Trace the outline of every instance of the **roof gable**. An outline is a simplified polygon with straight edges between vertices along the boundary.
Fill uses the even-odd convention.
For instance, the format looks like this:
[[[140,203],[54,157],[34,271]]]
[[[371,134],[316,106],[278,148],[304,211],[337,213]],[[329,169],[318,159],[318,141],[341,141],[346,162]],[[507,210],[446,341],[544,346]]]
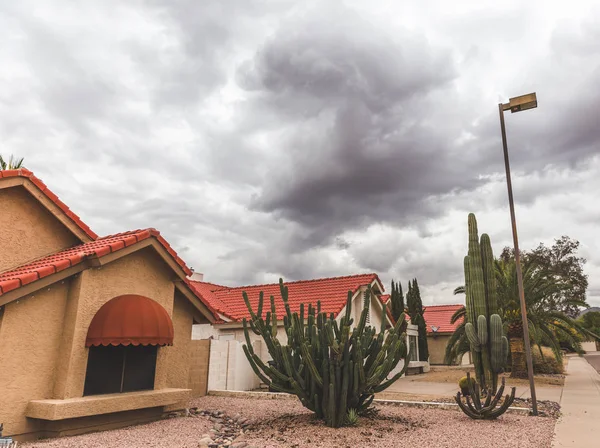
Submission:
[[[36,290],[44,286],[42,280],[47,279],[52,282],[56,281],[88,268],[101,265],[112,260],[112,257],[118,257],[126,255],[129,247],[132,251],[138,250],[151,244],[155,244],[158,249],[164,252],[164,258],[170,263],[173,269],[180,271],[178,274],[186,288],[193,292],[193,290],[186,281],[186,276],[191,275],[191,271],[156,229],[151,228],[131,231],[108,236],[86,243],[75,246],[38,259],[14,269],[0,273],[0,306],[26,294],[31,290]],[[59,277],[50,279],[55,275]],[[65,273],[61,278],[60,273]],[[201,299],[196,293],[195,296]]]
[[[288,282],[284,283],[288,287],[290,308],[292,312],[298,312],[302,303],[316,305],[317,301],[321,301],[322,312],[333,313],[336,317],[346,304],[348,292],[356,293],[361,286],[377,284],[379,289],[383,288],[376,273],[347,276]],[[246,292],[253,310],[257,310],[260,291],[264,292],[264,301],[263,312],[270,310],[270,296],[274,296],[276,309],[279,319],[285,314],[279,283],[245,286],[232,288],[203,282],[190,281],[190,282],[199,294],[219,313],[234,321],[240,321],[245,317],[250,317],[241,293]]]
[[[95,240],[98,236],[74,213],[38,178],[30,171],[24,168],[14,170],[0,170],[0,188],[21,185],[38,200],[72,232],[83,242]]]

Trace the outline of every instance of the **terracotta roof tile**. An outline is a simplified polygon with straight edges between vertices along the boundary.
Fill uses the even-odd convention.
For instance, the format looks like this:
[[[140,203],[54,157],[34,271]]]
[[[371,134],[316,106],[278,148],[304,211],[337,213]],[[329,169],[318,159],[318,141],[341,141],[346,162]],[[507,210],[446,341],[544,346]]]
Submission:
[[[0,178],[19,177],[23,177],[29,179],[43,194],[60,208],[84,233],[94,240],[98,238],[97,234],[92,231],[86,224],[82,222],[80,218],[68,208],[68,206],[61,201],[58,196],[49,190],[45,184],[30,171],[24,168],[14,170],[0,170]]]
[[[0,295],[4,294],[32,282],[81,263],[86,257],[91,256],[101,257],[110,253],[118,251],[125,247],[153,236],[162,244],[187,275],[191,275],[191,271],[160,235],[156,229],[140,229],[100,238],[94,241],[78,245],[39,259],[27,264],[0,274]]]
[[[453,305],[441,305],[425,306],[424,314],[423,315],[426,322],[427,330],[429,334],[433,333],[432,327],[438,327],[437,333],[449,333],[453,332],[462,322],[460,318],[454,325],[450,323],[452,315],[459,309],[464,306],[459,304],[455,304]]]
[[[321,308],[324,312],[337,314],[345,307],[348,291],[356,292],[360,286],[368,285],[376,280],[380,283],[377,274],[372,273],[348,276],[289,282],[284,283],[288,286],[290,307],[292,312],[299,311],[301,303],[316,305],[317,301],[321,300]],[[284,312],[283,302],[280,296],[280,289],[278,283],[237,287],[232,288],[203,282],[190,281],[194,288],[216,311],[235,321],[240,321],[245,317],[250,317],[241,293],[246,290],[253,310],[257,309],[260,290],[264,293],[263,313],[270,309],[270,296],[274,295],[278,319],[283,318]]]

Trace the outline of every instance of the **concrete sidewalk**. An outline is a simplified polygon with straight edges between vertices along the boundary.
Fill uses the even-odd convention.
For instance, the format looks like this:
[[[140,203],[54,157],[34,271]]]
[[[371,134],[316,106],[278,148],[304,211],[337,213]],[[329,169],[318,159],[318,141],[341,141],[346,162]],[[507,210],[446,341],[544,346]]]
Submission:
[[[570,358],[567,370],[567,375],[561,401],[560,402],[562,415],[557,423],[552,446],[556,448],[571,447],[583,448],[600,446],[600,374],[583,358],[576,356]]]
[[[393,392],[422,395],[432,395],[440,397],[453,396],[458,392],[458,385],[454,383],[445,383],[429,382],[413,380],[408,376],[398,380],[388,388],[384,392]],[[536,395],[538,400],[548,400],[560,402],[562,390],[562,387],[557,386],[553,387],[536,387]],[[530,394],[529,387],[518,385],[515,397],[526,398],[530,398]],[[505,390],[509,391],[510,383],[509,381]]]

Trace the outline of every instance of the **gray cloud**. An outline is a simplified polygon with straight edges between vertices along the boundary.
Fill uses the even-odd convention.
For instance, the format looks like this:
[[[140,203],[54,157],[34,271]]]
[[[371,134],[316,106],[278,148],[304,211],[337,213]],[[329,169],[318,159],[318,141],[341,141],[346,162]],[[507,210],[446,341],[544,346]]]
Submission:
[[[600,276],[595,235],[599,135],[596,110],[600,97],[598,52],[599,11],[576,5],[499,5],[489,12],[460,3],[460,14],[438,0],[401,7],[390,1],[375,9],[368,2],[190,1],[70,4],[63,7],[0,0],[0,25],[7,39],[0,49],[0,152],[25,156],[27,164],[98,233],[106,234],[138,227],[156,226],[191,265],[215,282],[237,284],[378,271],[385,282],[417,276],[432,302],[454,301],[450,291],[461,279],[466,213],[475,211],[498,248],[510,242],[499,128],[496,104],[514,95],[537,90],[540,103],[538,110],[506,116],[522,244],[526,248],[565,233],[581,240],[591,278]],[[599,285],[591,280],[590,292],[596,302]]]

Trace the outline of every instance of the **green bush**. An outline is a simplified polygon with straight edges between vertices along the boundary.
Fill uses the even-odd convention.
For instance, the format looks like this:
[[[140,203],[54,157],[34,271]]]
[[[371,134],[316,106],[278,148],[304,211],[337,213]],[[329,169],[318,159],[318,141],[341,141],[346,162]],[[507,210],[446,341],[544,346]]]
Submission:
[[[532,357],[534,368],[534,372],[537,374],[562,374],[564,371],[562,360],[557,360],[552,350],[548,347],[542,347],[543,358],[538,347],[533,345],[532,350]]]

